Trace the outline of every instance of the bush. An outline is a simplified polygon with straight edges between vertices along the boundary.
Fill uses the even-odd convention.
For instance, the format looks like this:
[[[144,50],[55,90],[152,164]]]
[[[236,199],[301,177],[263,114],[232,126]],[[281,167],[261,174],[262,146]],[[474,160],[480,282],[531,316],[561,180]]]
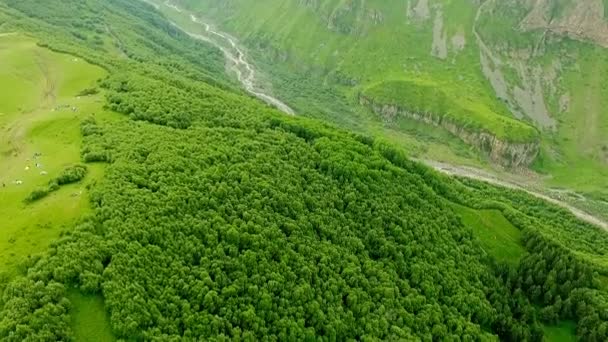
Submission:
[[[81,134],[84,136],[88,136],[96,134],[102,134],[102,133],[94,118],[92,117],[88,117],[82,121],[80,126],[81,130]]]
[[[95,87],[91,87],[93,88],[87,88],[81,91],[76,95],[78,96],[86,96],[95,95],[99,93],[99,90]]]
[[[110,156],[106,152],[92,151],[94,152],[90,152],[84,153],[83,158],[84,162],[88,163],[99,162],[110,162],[111,160]]]
[[[27,203],[31,203],[36,201],[45,197],[49,194],[49,189],[40,188],[33,191],[26,197],[25,202]]]
[[[28,195],[24,201],[26,203],[31,203],[41,199],[45,197],[52,192],[56,191],[63,185],[75,183],[81,180],[86,176],[87,170],[86,166],[80,165],[76,165],[65,168],[59,176],[49,182],[47,188],[39,188],[33,191]]]
[[[62,185],[70,184],[78,182],[86,176],[88,170],[87,170],[86,166],[82,165],[76,165],[67,168],[63,170],[61,174],[55,179],[56,183],[61,186]]]

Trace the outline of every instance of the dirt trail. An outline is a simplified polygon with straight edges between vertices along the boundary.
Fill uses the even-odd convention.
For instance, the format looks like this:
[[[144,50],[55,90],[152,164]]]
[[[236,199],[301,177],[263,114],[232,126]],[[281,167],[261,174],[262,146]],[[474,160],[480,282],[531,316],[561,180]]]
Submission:
[[[189,13],[167,0],[164,5],[179,13],[188,14],[192,22],[204,27],[205,35],[189,32],[184,28],[173,22],[170,23],[193,38],[210,43],[220,49],[224,54],[230,65],[231,70],[236,73],[238,81],[242,84],[246,91],[267,103],[290,115],[295,115],[294,110],[278,99],[270,95],[263,92],[256,87],[256,73],[252,65],[248,62],[245,54],[237,44],[235,39],[224,33],[215,30],[208,24],[204,22],[193,14]],[[155,8],[159,9],[158,5],[151,3]]]
[[[528,185],[516,183],[514,180],[499,179],[497,176],[483,170],[464,166],[457,166],[440,162],[428,160],[416,160],[436,170],[445,174],[473,179],[508,188],[524,191],[531,195],[559,206],[568,210],[578,218],[608,231],[608,223],[598,218],[568,204],[562,201],[556,199],[534,190],[530,189]]]

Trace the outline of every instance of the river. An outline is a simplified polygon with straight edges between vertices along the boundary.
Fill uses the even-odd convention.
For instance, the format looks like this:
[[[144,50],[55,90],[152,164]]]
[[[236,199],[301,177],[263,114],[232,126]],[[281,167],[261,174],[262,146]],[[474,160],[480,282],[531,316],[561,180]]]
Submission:
[[[238,80],[242,85],[246,91],[267,103],[290,115],[295,115],[295,111],[286,104],[273,96],[259,89],[255,70],[241,47],[237,44],[237,40],[225,33],[219,31],[193,14],[188,12],[167,0],[164,5],[172,10],[184,15],[188,15],[191,21],[196,24],[202,26],[203,30],[202,34],[190,32],[185,28],[180,26],[174,22],[170,23],[193,38],[209,43],[220,49],[223,53],[226,59],[228,66],[236,75]],[[160,5],[147,1],[156,8],[160,9]]]

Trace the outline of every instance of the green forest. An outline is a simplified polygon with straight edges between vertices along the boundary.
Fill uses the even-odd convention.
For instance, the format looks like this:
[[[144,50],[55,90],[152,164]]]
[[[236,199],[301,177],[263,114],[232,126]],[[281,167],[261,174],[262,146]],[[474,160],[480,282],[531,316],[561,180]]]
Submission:
[[[89,209],[65,227],[42,253],[30,253],[19,262],[18,272],[0,273],[0,340],[7,341],[436,341],[544,341],[551,326],[573,326],[570,337],[589,342],[608,340],[608,235],[599,228],[579,220],[566,210],[521,192],[466,179],[448,177],[410,159],[401,149],[380,138],[338,128],[315,118],[286,115],[247,94],[225,71],[223,52],[182,32],[150,4],[131,0],[0,0],[0,32],[19,32],[37,40],[40,47],[83,60],[108,72],[91,87],[73,90],[73,97],[100,96],[100,111],[83,112],[78,122],[79,163],[69,163],[18,201],[26,209],[50,201],[65,188],[80,184],[87,190]],[[514,237],[514,254],[505,260],[500,249],[492,249],[492,234],[478,235],[479,230],[505,227]],[[501,226],[482,227],[463,213],[488,213],[501,219]],[[3,227],[12,223],[0,216]],[[110,120],[102,111],[116,114]],[[93,178],[102,167],[103,175]]]

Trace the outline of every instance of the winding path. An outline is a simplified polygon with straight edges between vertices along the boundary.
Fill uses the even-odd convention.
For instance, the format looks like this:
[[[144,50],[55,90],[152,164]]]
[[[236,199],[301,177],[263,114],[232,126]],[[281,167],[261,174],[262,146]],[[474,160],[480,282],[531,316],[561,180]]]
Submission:
[[[229,63],[231,69],[237,76],[238,81],[242,84],[246,91],[267,103],[290,115],[295,115],[294,110],[278,99],[260,90],[256,86],[256,73],[252,65],[248,62],[245,54],[237,44],[235,39],[224,33],[215,30],[208,24],[204,22],[193,14],[185,11],[169,1],[165,1],[164,5],[179,13],[188,14],[192,22],[204,27],[204,31],[206,35],[189,32],[184,28],[173,22],[170,23],[184,32],[193,38],[210,43],[220,49]],[[157,9],[161,9],[159,5],[146,1],[151,4]]]

